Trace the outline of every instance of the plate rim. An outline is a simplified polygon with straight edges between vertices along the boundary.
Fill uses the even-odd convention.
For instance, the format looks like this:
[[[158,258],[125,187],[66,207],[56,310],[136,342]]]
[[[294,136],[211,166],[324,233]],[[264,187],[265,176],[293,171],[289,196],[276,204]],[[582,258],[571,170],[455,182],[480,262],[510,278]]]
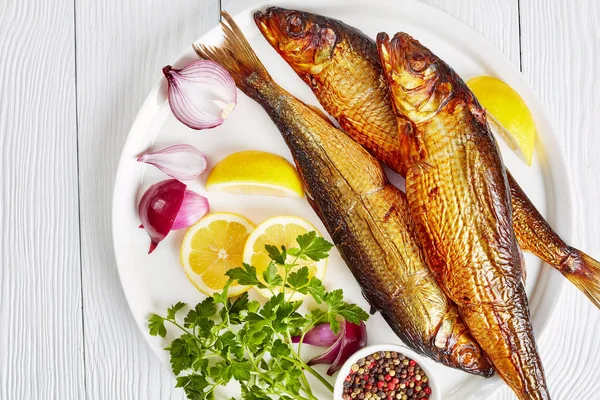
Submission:
[[[567,166],[564,155],[559,146],[557,132],[546,111],[543,103],[526,78],[507,57],[495,45],[469,25],[444,11],[416,0],[370,0],[369,8],[391,7],[395,8],[408,5],[429,13],[456,28],[456,35],[469,35],[469,40],[476,42],[473,46],[484,47],[486,55],[491,55],[502,63],[503,79],[507,77],[509,82],[518,82],[522,89],[519,93],[530,106],[537,124],[538,138],[543,137],[543,141],[537,139],[536,150],[540,157],[547,203],[547,214],[552,217],[551,225],[564,241],[568,243],[572,242],[573,222],[572,186],[568,177]],[[123,189],[120,185],[127,166],[129,151],[142,132],[147,133],[165,111],[166,97],[166,85],[161,76],[153,86],[141,106],[129,130],[120,156],[113,189],[111,224],[113,247],[120,282],[129,309],[145,341],[155,355],[161,359],[160,353],[164,351],[155,347],[145,325],[135,314],[132,299],[133,293],[124,277],[124,263],[118,252],[118,233],[119,199]],[[528,303],[537,310],[531,322],[536,322],[536,344],[544,339],[548,324],[565,284],[559,272],[546,266],[540,275],[543,281],[538,278],[536,286],[544,284],[544,290],[535,290]],[[477,394],[492,393],[502,386],[502,381],[496,377],[483,381],[477,380],[477,385],[466,383],[449,394],[452,399],[476,398]],[[297,7],[298,0],[278,0],[273,2],[264,1],[246,8],[233,15],[234,20],[238,21],[254,11],[273,5],[284,7]],[[362,0],[328,0],[319,6],[332,7],[350,5],[364,7]],[[195,41],[195,43],[220,35],[220,23],[208,30]],[[191,52],[190,46],[176,58],[173,65],[189,59]],[[542,296],[550,285],[553,289],[553,296]],[[552,164],[548,161],[547,153],[552,155]],[[162,366],[168,369],[168,365],[161,361]],[[312,4],[306,4],[307,8],[311,8]],[[562,207],[558,213],[558,203]],[[553,285],[547,284],[550,279]]]

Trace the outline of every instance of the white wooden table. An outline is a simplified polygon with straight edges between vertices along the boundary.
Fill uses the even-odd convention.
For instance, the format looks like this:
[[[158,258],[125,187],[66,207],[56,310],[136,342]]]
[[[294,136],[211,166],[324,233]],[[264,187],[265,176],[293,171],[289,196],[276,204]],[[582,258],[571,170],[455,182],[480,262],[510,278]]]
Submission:
[[[174,59],[191,42],[217,23],[220,7],[234,13],[254,3],[241,0],[0,0],[0,261],[0,399],[87,399],[110,400],[141,399],[182,399],[184,393],[173,388],[175,380],[153,355],[134,323],[121,288],[113,255],[110,221],[113,183],[120,151],[137,110],[160,74],[160,68]],[[425,0],[469,24],[500,48],[521,70],[537,92],[556,126],[569,168],[573,193],[576,207],[575,243],[592,255],[600,258],[600,99],[600,27],[600,2],[593,0]],[[573,287],[567,284],[546,333],[539,344],[554,400],[600,399],[600,313]],[[490,399],[514,399],[507,387],[491,395]]]

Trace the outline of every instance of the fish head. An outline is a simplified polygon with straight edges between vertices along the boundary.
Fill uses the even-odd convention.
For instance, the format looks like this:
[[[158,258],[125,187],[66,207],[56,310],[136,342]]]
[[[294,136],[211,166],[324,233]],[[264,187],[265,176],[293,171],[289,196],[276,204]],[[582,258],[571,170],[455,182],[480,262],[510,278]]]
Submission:
[[[452,73],[447,65],[427,48],[409,35],[401,32],[396,34],[390,41],[388,34],[380,33],[377,38],[377,45],[380,58],[392,97],[394,107],[397,114],[405,117],[417,124],[428,120],[436,115],[444,106],[453,95]]]
[[[299,75],[319,73],[332,58],[338,39],[338,35],[335,30],[335,21],[311,13],[277,7],[269,7],[264,12],[258,11],[253,16],[259,29],[267,40],[273,47]]]
[[[479,345],[474,339],[457,312],[456,308],[454,308],[446,313],[434,339],[434,345],[439,351],[436,358],[442,361],[446,364],[470,373],[486,377],[493,375],[494,370],[492,365]]]

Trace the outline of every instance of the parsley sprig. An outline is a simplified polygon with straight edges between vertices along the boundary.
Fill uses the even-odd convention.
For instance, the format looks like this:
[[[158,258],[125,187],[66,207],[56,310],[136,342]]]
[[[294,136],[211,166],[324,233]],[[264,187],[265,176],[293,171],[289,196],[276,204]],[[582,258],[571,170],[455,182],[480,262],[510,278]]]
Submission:
[[[227,385],[232,379],[240,383],[241,397],[248,400],[266,400],[271,398],[310,400],[316,399],[304,372],[308,372],[321,382],[328,390],[334,391],[329,382],[305,362],[301,356],[302,339],[297,347],[292,344],[292,336],[304,336],[311,328],[327,321],[336,334],[340,330],[340,318],[356,324],[367,319],[369,315],[357,305],[344,302],[341,288],[328,292],[320,280],[310,276],[308,267],[302,265],[301,261],[317,261],[327,258],[333,245],[312,231],[296,238],[298,246],[293,248],[265,246],[271,261],[259,279],[255,266],[245,264],[228,272],[229,280],[221,292],[215,294],[188,310],[183,320],[177,319],[188,306],[184,303],[178,303],[167,309],[166,316],[152,314],[148,319],[150,335],[165,337],[167,333],[167,325],[174,327],[182,334],[166,347],[170,354],[171,367],[177,378],[176,387],[183,388],[188,398],[196,400],[214,399],[214,392],[217,387]],[[241,285],[250,285],[269,290],[273,296],[263,304],[250,300],[247,292],[234,299],[228,298],[229,286],[236,281]],[[320,306],[303,315],[299,310],[302,300],[293,300],[295,292],[312,297]]]

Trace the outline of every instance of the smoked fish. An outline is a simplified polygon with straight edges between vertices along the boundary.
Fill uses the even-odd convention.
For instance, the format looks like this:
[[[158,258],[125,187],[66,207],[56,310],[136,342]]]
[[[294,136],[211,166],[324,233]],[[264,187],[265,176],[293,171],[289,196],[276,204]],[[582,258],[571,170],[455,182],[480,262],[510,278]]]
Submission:
[[[499,374],[521,400],[545,400],[550,399],[531,324],[527,298],[521,275],[521,259],[513,227],[510,192],[506,175],[499,149],[487,123],[485,112],[461,78],[442,60],[406,33],[397,33],[391,40],[384,32],[377,36],[377,47],[397,118],[408,120],[399,134],[400,152],[406,166],[406,194],[411,212],[428,264],[441,287],[457,306],[461,316]]]
[[[231,17],[223,11],[224,43],[219,47],[195,45],[195,49],[200,58],[217,61],[231,73],[238,88],[261,105],[279,129],[291,153],[304,183],[309,202],[326,227],[346,263],[361,287],[364,296],[373,308],[380,311],[396,334],[410,347],[446,365],[479,375],[488,376],[493,373],[491,365],[458,315],[458,311],[442,291],[426,264],[409,211],[405,195],[388,182],[380,164],[365,150],[343,132],[332,125],[330,121],[290,94],[274,82]]]
[[[398,130],[402,131],[406,119],[397,120],[393,111],[375,42],[361,31],[335,19],[311,13],[270,6],[265,12],[257,11],[254,16],[257,26],[269,43],[310,87],[325,110],[338,121],[342,129],[388,167],[405,177],[407,168],[400,154]],[[558,270],[584,293],[600,309],[600,263],[578,249],[568,246],[544,219],[507,170],[512,203],[514,229],[521,248],[532,253]]]

